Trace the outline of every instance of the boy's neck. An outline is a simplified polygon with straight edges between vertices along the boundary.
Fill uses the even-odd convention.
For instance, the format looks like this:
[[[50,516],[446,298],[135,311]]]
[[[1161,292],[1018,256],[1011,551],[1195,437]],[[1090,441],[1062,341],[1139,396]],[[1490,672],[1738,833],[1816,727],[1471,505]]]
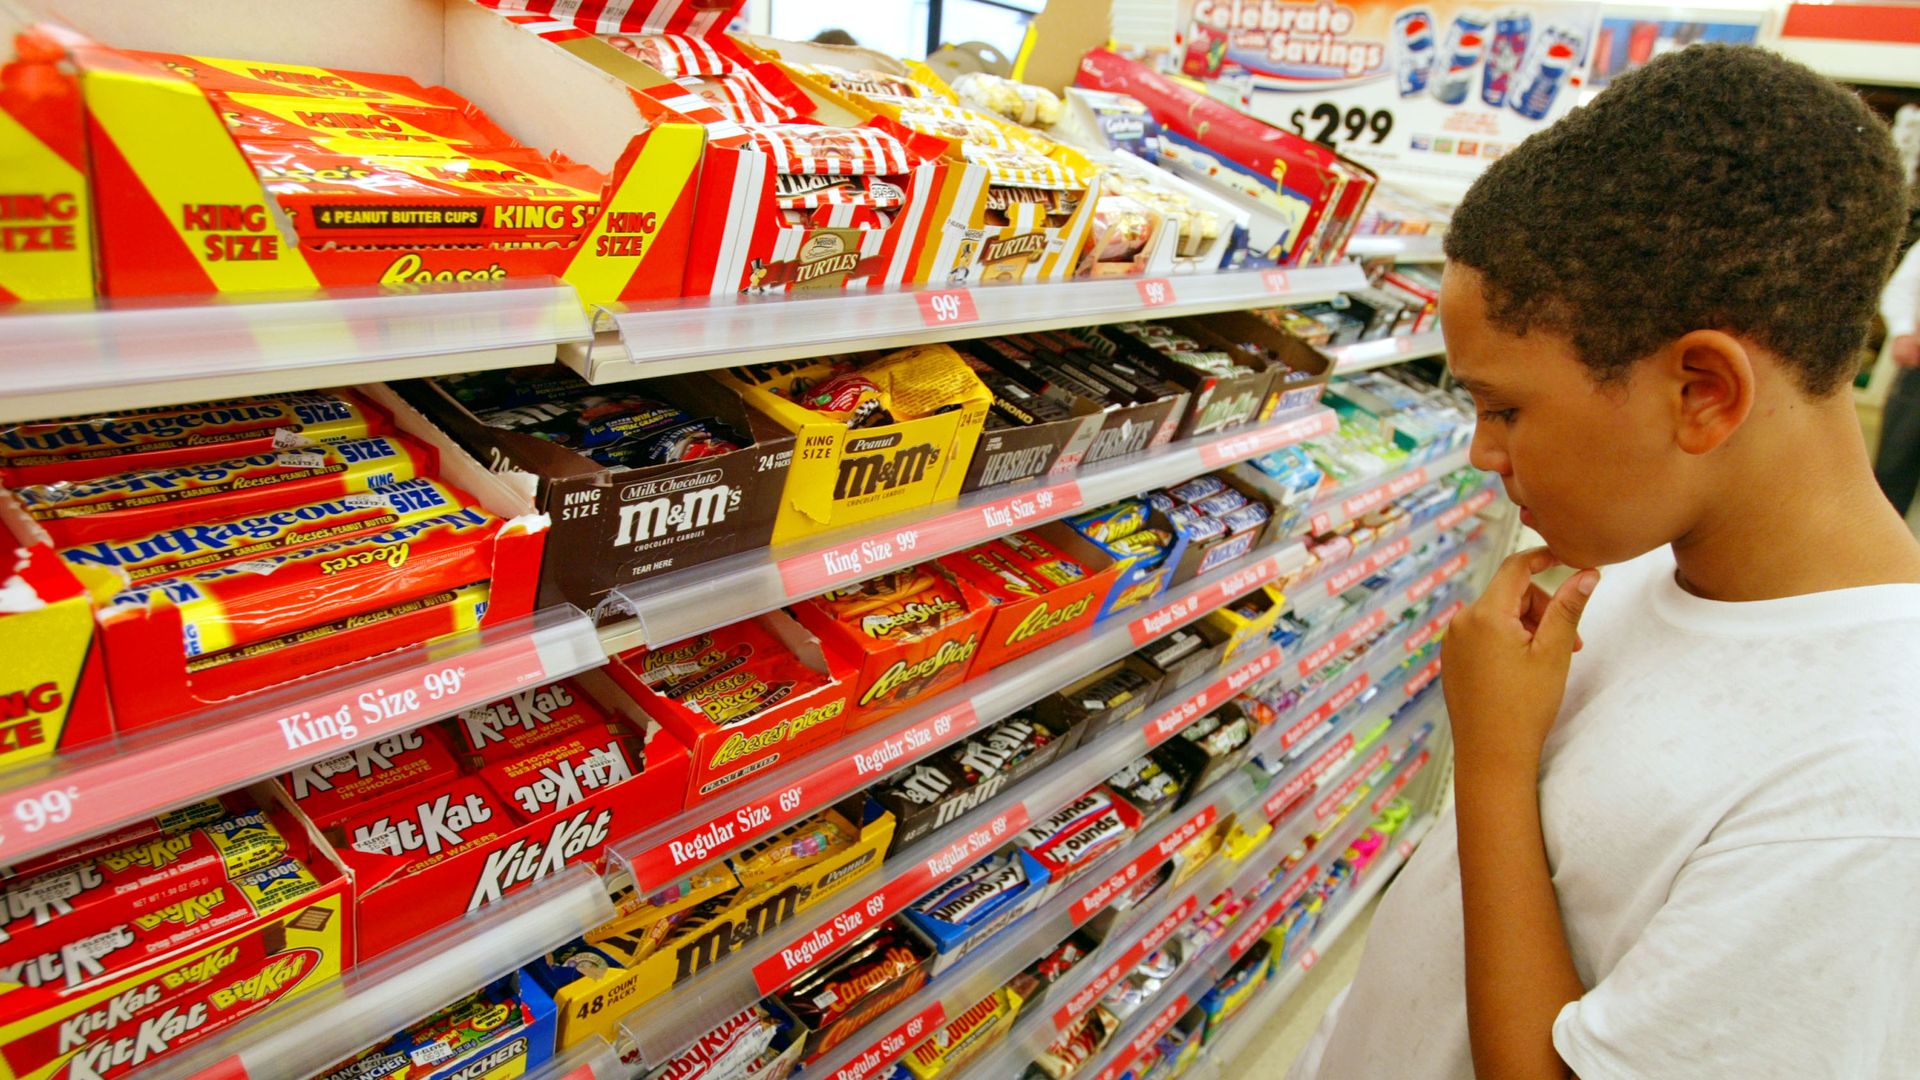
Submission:
[[[1799,414],[1757,437],[1740,469],[1753,483],[1727,485],[1728,499],[1711,507],[1692,530],[1672,543],[1681,586],[1695,595],[1719,601],[1753,601],[1880,584],[1920,582],[1920,545],[1876,484],[1849,393],[1791,412]]]

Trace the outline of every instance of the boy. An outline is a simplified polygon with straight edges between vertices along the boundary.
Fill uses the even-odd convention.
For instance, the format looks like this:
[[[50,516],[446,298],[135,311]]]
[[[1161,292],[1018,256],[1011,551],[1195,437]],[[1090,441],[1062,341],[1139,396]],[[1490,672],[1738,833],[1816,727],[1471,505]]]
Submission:
[[[1920,707],[1920,548],[1876,488],[1846,387],[1905,217],[1899,164],[1885,130],[1854,96],[1800,66],[1753,47],[1695,46],[1655,60],[1493,165],[1466,196],[1447,233],[1443,304],[1449,363],[1480,409],[1471,461],[1496,474],[1548,547],[1512,557],[1446,635],[1444,685],[1456,742],[1456,803],[1383,898],[1355,981],[1293,1073],[1328,1080],[1687,1077],[1896,1077],[1920,1067]],[[1557,562],[1581,569],[1550,597],[1529,579]]]

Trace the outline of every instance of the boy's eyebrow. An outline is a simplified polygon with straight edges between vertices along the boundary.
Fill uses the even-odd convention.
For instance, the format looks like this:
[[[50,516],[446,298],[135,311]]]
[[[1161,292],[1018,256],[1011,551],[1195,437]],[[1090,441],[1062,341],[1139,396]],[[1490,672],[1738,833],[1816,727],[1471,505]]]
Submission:
[[[1460,374],[1456,372],[1450,372],[1454,382],[1471,393],[1483,396],[1489,396],[1496,392],[1494,387],[1482,380]]]

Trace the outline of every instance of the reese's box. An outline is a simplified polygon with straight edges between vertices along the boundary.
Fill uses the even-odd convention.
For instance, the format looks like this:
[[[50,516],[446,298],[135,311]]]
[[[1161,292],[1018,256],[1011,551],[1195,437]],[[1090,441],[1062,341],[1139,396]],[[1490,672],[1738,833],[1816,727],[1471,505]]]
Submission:
[[[794,604],[795,617],[859,674],[852,679],[850,727],[862,726],[891,715],[914,701],[951,689],[965,679],[975,660],[994,610],[981,593],[934,561],[893,570]]]
[[[685,798],[689,805],[834,739],[844,730],[851,712],[857,669],[784,612],[777,611],[660,646],[635,649],[614,657],[606,671],[646,712],[689,748],[691,764]]]
[[[552,522],[540,583],[540,604],[573,603],[604,624],[628,614],[616,589],[662,574],[767,545],[772,535],[795,436],[744,402],[741,395],[704,374],[677,375],[608,387],[592,387],[563,366],[551,366],[443,377],[397,384],[399,392],[474,455],[493,464],[494,473],[548,515]]]
[[[758,409],[798,437],[771,538],[775,545],[812,533],[950,499],[959,493],[988,412],[990,393],[951,347],[934,343],[884,354],[735,368],[718,376]]]
[[[298,855],[132,916],[74,946],[30,955],[0,954],[0,1058],[8,1075],[26,1080],[77,1076],[123,1077],[221,1030],[260,1009],[307,992],[351,966],[354,956],[350,884],[342,868],[318,847],[270,784],[250,790],[277,820],[287,823],[286,839]]]
[[[665,908],[645,904],[528,967],[553,993],[561,1015],[560,1044],[567,1047],[594,1035],[614,1037],[619,1021],[634,1008],[670,990],[818,903],[879,869],[894,827],[893,817],[863,795],[857,795],[735,853],[716,867],[719,884]]]
[[[1056,521],[943,556],[937,562],[957,578],[966,581],[987,598],[993,610],[976,663],[984,670],[1090,627],[1120,571],[1120,564],[1084,542],[1068,527]]]
[[[438,473],[306,504],[72,546],[61,554],[83,574],[100,603],[97,624],[119,728],[159,723],[264,688],[389,651],[525,616],[532,612],[548,518],[453,443],[448,436],[385,386],[355,392],[437,463]],[[300,432],[291,449],[297,453],[307,437]],[[202,453],[223,454],[215,444]]]
[[[11,549],[10,570],[0,591],[0,653],[8,658],[5,675],[0,680],[0,768],[9,768],[106,739],[112,730],[103,659],[90,596],[39,525],[19,505],[12,494],[0,488],[0,543]]]
[[[91,297],[94,291],[91,194],[87,183],[84,112],[78,80],[62,65],[64,33],[49,27],[29,29],[0,12],[0,176],[7,177],[7,191],[0,195],[0,302],[54,300]]]
[[[493,281],[522,277],[565,277],[588,303],[678,295],[705,133],[695,124],[643,117],[620,82],[551,49],[485,9],[457,0],[352,15],[359,33],[411,44],[384,51],[399,70],[368,72],[332,68],[254,5],[183,2],[148,5],[132,26],[118,14],[63,13],[99,42],[138,41],[142,53],[75,43],[64,54],[77,68],[87,116],[102,292],[124,295]]]
[[[788,71],[730,41],[723,31],[745,0],[706,3],[678,0],[643,7],[590,9],[554,0],[523,0],[507,15],[562,50],[634,88],[637,108],[659,122],[698,124],[707,134],[683,286],[690,297],[809,288],[872,288],[916,282],[923,238],[934,219],[948,169],[941,142],[900,126],[847,96],[793,79]]]
[[[641,831],[682,808],[687,787],[687,750],[671,733],[652,721],[604,672],[590,671],[466,710],[438,726],[415,730],[406,746],[378,743],[297,771],[282,780],[354,878],[362,957],[382,953],[576,864],[601,865],[607,841]]]

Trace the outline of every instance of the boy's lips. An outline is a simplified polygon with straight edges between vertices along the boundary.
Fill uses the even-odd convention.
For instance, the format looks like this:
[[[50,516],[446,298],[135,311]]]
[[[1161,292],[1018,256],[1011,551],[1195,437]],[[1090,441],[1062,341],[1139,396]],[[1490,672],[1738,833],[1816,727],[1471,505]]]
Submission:
[[[1519,519],[1522,524],[1529,528],[1535,527],[1535,520],[1530,510],[1524,506],[1519,507]]]

